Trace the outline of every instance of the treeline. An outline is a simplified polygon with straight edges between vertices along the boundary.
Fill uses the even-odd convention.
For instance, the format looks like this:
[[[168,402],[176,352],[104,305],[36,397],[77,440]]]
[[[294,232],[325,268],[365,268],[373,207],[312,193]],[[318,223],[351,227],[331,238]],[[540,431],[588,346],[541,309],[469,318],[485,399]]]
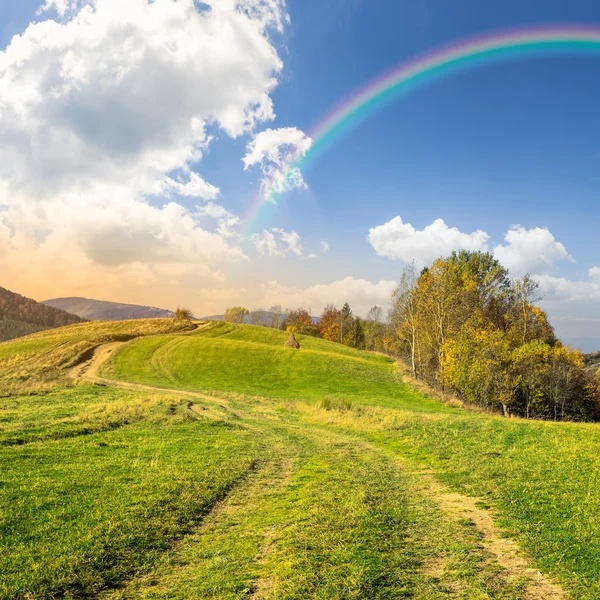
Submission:
[[[538,284],[528,276],[512,281],[508,276],[508,271],[490,253],[461,251],[438,261],[418,274],[413,266],[406,268],[393,295],[389,318],[394,337],[395,351],[409,362],[415,377],[421,378],[438,387],[450,389],[466,400],[482,406],[501,409],[506,416],[513,414],[528,418],[548,418],[556,420],[597,420],[600,416],[600,396],[597,378],[585,371],[582,353],[564,346],[556,337],[545,312],[534,304],[539,300]]]
[[[273,306],[268,311],[260,310],[250,312],[245,307],[230,307],[225,312],[225,322],[242,323],[248,322],[255,325],[260,325],[288,331],[293,333],[318,337],[331,341],[341,343],[355,348],[376,351],[386,351],[385,340],[389,328],[384,321],[384,310],[378,306],[374,306],[369,312],[366,319],[354,316],[350,305],[346,302],[340,310],[332,305],[326,306],[319,318],[314,318],[306,309],[283,310],[281,306]]]
[[[242,323],[246,321],[302,334],[315,336],[361,349],[388,353],[406,361],[415,377],[441,389],[451,391],[464,400],[483,407],[500,411],[505,415],[560,420],[600,420],[600,377],[590,369],[591,358],[563,345],[557,338],[545,312],[535,305],[540,299],[537,283],[528,276],[511,281],[506,269],[490,253],[462,251],[437,260],[430,267],[418,272],[413,265],[405,269],[393,294],[387,315],[381,307],[374,306],[365,319],[354,316],[347,302],[341,309],[328,305],[317,320],[304,309],[283,311],[279,306],[251,313],[241,306],[228,309],[225,320]]]
[[[20,295],[0,287],[0,341],[4,341],[41,330],[68,325],[85,321],[79,317],[58,309],[39,303],[32,299]]]
[[[43,326],[17,321],[4,319],[0,319],[0,342],[6,341],[21,337],[47,329],[45,326]]]

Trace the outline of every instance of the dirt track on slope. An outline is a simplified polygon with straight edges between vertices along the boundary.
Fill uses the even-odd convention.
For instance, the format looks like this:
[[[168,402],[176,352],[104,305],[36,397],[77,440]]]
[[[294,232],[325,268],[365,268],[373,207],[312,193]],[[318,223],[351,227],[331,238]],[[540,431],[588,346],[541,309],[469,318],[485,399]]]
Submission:
[[[451,491],[437,480],[430,470],[422,470],[415,473],[420,479],[422,492],[434,499],[440,510],[450,518],[456,520],[471,520],[481,535],[482,544],[504,570],[503,576],[512,579],[523,579],[528,582],[524,600],[565,600],[565,595],[561,587],[548,579],[538,570],[529,566],[526,560],[520,553],[516,541],[502,536],[502,532],[494,523],[492,512],[478,505],[479,499]],[[88,382],[131,390],[171,393],[204,400],[228,412],[227,401],[221,398],[197,392],[158,387],[142,384],[102,378],[99,374],[101,369],[126,342],[113,342],[97,347],[91,358],[72,369],[70,375],[75,382],[83,383]],[[250,594],[250,598],[268,598],[269,580],[259,580]],[[423,571],[432,576],[436,576],[443,572],[444,566],[442,562],[426,565]]]
[[[417,474],[423,478],[424,491],[431,495],[442,511],[453,519],[470,520],[481,534],[483,546],[505,570],[505,575],[510,579],[527,579],[527,588],[524,598],[528,600],[563,600],[565,596],[562,588],[545,577],[540,571],[529,566],[526,560],[520,553],[516,541],[502,536],[502,531],[495,525],[491,511],[478,506],[480,499],[451,491],[432,476],[431,472],[424,471]],[[430,565],[429,569],[432,573],[443,570],[443,564]]]

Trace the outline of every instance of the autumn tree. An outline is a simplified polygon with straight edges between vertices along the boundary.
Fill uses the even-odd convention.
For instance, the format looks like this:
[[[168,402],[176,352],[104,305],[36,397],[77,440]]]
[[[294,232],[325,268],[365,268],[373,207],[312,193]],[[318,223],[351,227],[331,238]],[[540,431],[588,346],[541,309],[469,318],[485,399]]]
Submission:
[[[562,419],[596,419],[600,417],[599,387],[585,371],[582,356],[575,351],[563,347],[557,339],[544,311],[535,304],[540,298],[537,283],[528,276],[512,281],[508,276],[508,272],[491,253],[459,251],[446,258],[441,258],[417,274],[414,266],[409,266],[403,273],[398,286],[392,296],[389,316],[391,337],[384,337],[385,347],[398,353],[410,362],[414,375],[428,379],[433,384],[451,388],[466,400],[484,406],[501,408],[505,415],[518,414],[523,416]]]
[[[528,274],[514,281],[512,290],[513,296],[513,322],[520,335],[522,345],[534,339],[534,332],[531,332],[531,326],[534,315],[532,312],[533,304],[541,299],[539,292],[539,283],[534,280]]]
[[[399,284],[392,294],[390,311],[389,315],[390,323],[396,337],[400,343],[408,348],[413,376],[417,377],[418,349],[420,328],[419,327],[418,292],[417,285],[419,280],[416,269],[415,264],[411,263],[405,267],[401,275]]]
[[[514,392],[517,382],[511,368],[511,348],[507,338],[502,331],[490,323],[486,324],[480,317],[469,321],[457,336],[447,341],[444,351],[444,384],[458,392],[460,396],[473,403],[490,407],[501,407],[505,416],[510,416],[514,402]]]
[[[283,327],[286,331],[297,334],[301,334],[314,336],[318,336],[318,330],[314,323],[312,318],[306,309],[298,308],[300,309],[292,310],[287,312],[283,321]]]
[[[340,342],[341,311],[329,303],[322,312],[318,326],[320,335],[325,339],[331,341]]]

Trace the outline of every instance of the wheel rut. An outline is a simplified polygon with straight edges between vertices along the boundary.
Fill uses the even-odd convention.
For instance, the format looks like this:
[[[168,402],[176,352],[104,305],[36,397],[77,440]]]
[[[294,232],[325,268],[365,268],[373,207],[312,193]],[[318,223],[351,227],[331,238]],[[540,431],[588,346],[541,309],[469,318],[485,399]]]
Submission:
[[[425,469],[415,470],[408,461],[369,442],[363,441],[365,447],[390,456],[403,471],[411,473],[418,481],[416,489],[432,500],[447,517],[456,521],[471,521],[481,536],[481,544],[503,570],[502,576],[510,580],[527,581],[524,600],[562,600],[566,597],[561,587],[546,577],[538,570],[531,567],[521,553],[515,540],[503,536],[502,530],[494,523],[494,512],[481,506],[480,499],[452,491],[440,482],[433,471]],[[230,413],[226,400],[203,393],[109,379],[100,376],[101,369],[127,342],[113,342],[97,347],[89,360],[73,368],[69,374],[75,383],[93,383],[112,386],[129,390],[169,393],[202,400]],[[261,599],[270,597],[272,581],[267,576],[257,578],[248,594],[248,598]],[[423,573],[436,578],[444,569],[443,558],[437,558],[423,566]],[[274,542],[267,534],[262,551],[255,561],[260,564],[270,552]],[[218,520],[222,511],[230,512],[229,501],[220,501],[210,513]],[[289,477],[289,463],[285,461],[279,468],[284,480]],[[331,436],[332,430],[324,429]],[[203,532],[202,526],[196,535]]]

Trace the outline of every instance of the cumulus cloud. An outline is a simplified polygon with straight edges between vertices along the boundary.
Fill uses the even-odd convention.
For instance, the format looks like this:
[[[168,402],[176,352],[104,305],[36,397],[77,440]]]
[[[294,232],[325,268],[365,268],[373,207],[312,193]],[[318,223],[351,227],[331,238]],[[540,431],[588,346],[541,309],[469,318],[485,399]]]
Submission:
[[[418,267],[427,266],[439,257],[448,255],[461,249],[473,251],[489,251],[491,238],[487,232],[480,230],[471,233],[465,233],[454,227],[448,227],[442,219],[438,219],[421,230],[417,230],[410,224],[405,222],[398,216],[383,225],[370,229],[368,238],[378,255],[401,260],[407,263],[414,261]],[[574,261],[563,244],[556,240],[548,229],[539,227],[527,229],[520,225],[515,225],[506,234],[504,238],[505,243],[497,245],[491,249],[501,263],[508,268],[512,276],[520,276],[526,273],[543,274],[554,268],[559,261]]]
[[[200,198],[204,200],[213,200],[219,196],[220,192],[219,188],[213,185],[208,183],[196,173],[190,172],[188,176],[188,181],[177,180],[167,177],[165,180],[166,191],[172,190],[182,196],[187,197]]]
[[[59,253],[64,264],[105,273],[108,269],[130,278],[129,267],[148,273],[169,268],[171,273],[182,273],[186,264],[196,272],[218,273],[219,262],[244,257],[231,243],[236,217],[224,209],[215,217],[219,189],[190,168],[198,163],[218,131],[232,137],[253,133],[256,126],[275,117],[270,95],[277,84],[282,64],[271,38],[273,31],[282,29],[288,19],[283,0],[177,0],[46,0],[41,9],[46,19],[31,24],[0,53],[0,241],[3,265],[18,265],[20,258],[12,255],[27,248],[32,260],[46,266]],[[210,204],[193,213],[173,200],[174,195],[202,200]],[[217,219],[218,229],[212,233],[201,228],[200,221],[207,216]],[[10,268],[18,287],[18,267]]]
[[[397,216],[385,224],[369,229],[368,239],[378,255],[401,260],[407,263],[414,261],[418,267],[426,266],[441,256],[449,255],[452,251],[461,249],[470,250],[487,250],[490,237],[486,232],[479,230],[472,233],[464,233],[455,227],[448,227],[442,219],[438,219],[421,230],[417,230],[409,223],[404,223],[401,217]]]
[[[374,304],[386,306],[397,283],[393,281],[383,280],[376,282],[349,277],[326,284],[321,284],[306,288],[285,286],[275,281],[271,281],[264,285],[264,306],[279,305],[290,308],[311,306],[318,310],[330,303],[340,306],[345,302],[349,302],[355,313],[364,316]]]
[[[296,162],[307,153],[312,144],[312,139],[297,128],[289,127],[288,128],[268,129],[257,134],[248,145],[243,160],[245,170],[255,165],[260,165],[263,175],[261,189],[264,196],[273,201],[275,195],[299,188],[306,188],[306,183]]]
[[[561,260],[574,261],[563,244],[557,241],[548,229],[536,227],[528,230],[519,225],[514,225],[505,236],[505,244],[496,246],[493,250],[494,255],[503,265],[507,267],[513,276],[519,276],[529,272],[539,274],[549,271]]]
[[[323,254],[327,253],[330,249],[328,242],[324,241],[322,241],[321,244],[321,250]]]
[[[600,281],[600,267],[595,266],[590,269],[588,274],[591,279]]]
[[[540,289],[546,301],[573,302],[596,302],[600,301],[600,281],[595,280],[583,281],[575,281],[560,277],[556,277],[549,275],[536,275],[535,278],[540,284]]]
[[[241,223],[241,219],[223,207],[223,206],[210,202],[206,203],[208,204],[198,206],[196,214],[199,217],[208,217],[215,220],[218,224],[217,231],[220,235],[226,238],[238,237],[237,228]]]
[[[283,257],[291,254],[301,258],[303,257],[303,249],[300,240],[300,236],[295,232],[287,232],[280,228],[274,228],[270,230],[265,230],[260,234],[255,234],[250,238],[258,252],[263,256],[279,257]]]

